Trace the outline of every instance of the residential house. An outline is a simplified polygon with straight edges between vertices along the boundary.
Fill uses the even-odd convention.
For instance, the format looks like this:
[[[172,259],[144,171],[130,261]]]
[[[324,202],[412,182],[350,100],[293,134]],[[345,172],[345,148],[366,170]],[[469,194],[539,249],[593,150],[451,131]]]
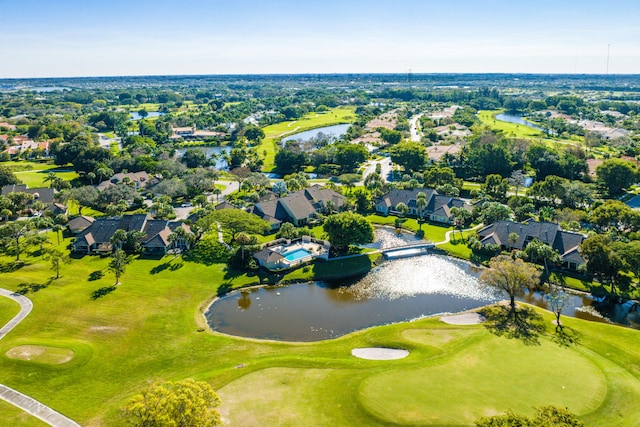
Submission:
[[[524,250],[529,243],[535,239],[550,246],[559,253],[565,267],[572,270],[585,263],[578,250],[585,237],[581,234],[562,230],[559,225],[554,223],[530,221],[523,223],[519,223],[511,221],[498,221],[481,229],[477,233],[483,245],[494,244],[506,250]]]
[[[211,131],[203,130],[198,130],[194,127],[177,127],[173,129],[173,134],[169,138],[173,140],[182,140],[189,141],[206,139],[210,138],[223,137],[226,135],[224,132]]]
[[[136,189],[146,188],[151,182],[151,178],[146,171],[139,171],[141,172],[125,173],[118,173],[114,175],[109,179],[102,182],[96,188],[101,191],[109,187],[114,186],[122,182],[127,181],[133,183]]]
[[[434,189],[426,188],[412,189],[414,190],[397,189],[393,189],[376,200],[376,211],[384,215],[397,215],[396,206],[400,203],[404,203],[409,209],[408,213],[412,215],[420,216],[420,210],[417,204],[417,195],[421,192],[425,194],[427,203],[423,213],[423,217],[435,222],[447,224],[451,224],[453,220],[451,212],[451,208],[456,207],[458,208],[471,209],[470,205],[462,199],[438,194]]]
[[[168,250],[176,247],[183,249],[187,246],[185,241],[170,242],[169,236],[178,227],[184,227],[188,233],[191,229],[186,225],[179,222],[152,219],[145,214],[133,214],[115,218],[98,218],[91,221],[86,219],[82,220],[75,219],[70,222],[70,231],[83,229],[77,233],[76,238],[72,245],[72,252],[91,254],[109,252],[113,250],[111,239],[117,230],[123,230],[127,232],[137,231],[143,233],[141,244],[145,253],[154,255],[159,254],[165,255]],[[88,226],[84,227],[89,222]]]
[[[55,217],[59,215],[66,215],[68,211],[68,210],[67,206],[59,203],[54,202],[45,209],[45,213],[50,216]]]
[[[52,188],[28,188],[26,185],[16,184],[2,186],[1,193],[2,196],[7,196],[12,193],[17,193],[19,192],[33,195],[33,202],[39,201],[43,204],[46,210],[53,209],[51,205],[54,205],[54,198],[56,190]],[[30,202],[27,206],[27,213],[32,214],[34,213],[30,206]],[[66,206],[59,204],[55,204],[62,210],[66,213]]]
[[[343,195],[319,185],[317,184],[310,187],[290,194],[281,198],[268,200],[263,202],[256,203],[250,211],[270,223],[272,231],[278,229],[282,222],[290,222],[297,226],[301,226],[307,224],[310,219],[314,218],[316,214],[327,210],[329,202],[333,203],[333,208],[338,211],[342,209],[345,199]]]
[[[92,217],[81,215],[71,219],[67,224],[67,229],[74,235],[76,235],[83,231],[89,227],[94,223],[95,219]]]
[[[329,253],[331,246],[328,241],[320,240],[307,236],[303,236],[294,240],[280,239],[266,243],[261,250],[253,254],[259,265],[271,271],[276,271],[291,268],[298,265],[312,261],[316,259],[328,260]]]

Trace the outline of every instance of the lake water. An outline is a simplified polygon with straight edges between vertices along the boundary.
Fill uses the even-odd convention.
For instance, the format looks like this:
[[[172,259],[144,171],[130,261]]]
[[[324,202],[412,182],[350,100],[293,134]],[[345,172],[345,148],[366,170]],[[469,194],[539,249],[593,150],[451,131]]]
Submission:
[[[526,120],[521,116],[502,113],[496,115],[495,118],[502,121],[518,124],[524,125],[540,131],[546,132],[546,130],[535,123]]]
[[[142,116],[137,112],[130,112],[129,114],[131,119],[134,120],[138,120],[142,119]],[[147,118],[152,117],[158,117],[166,114],[167,113],[159,112],[148,112],[147,114]]]
[[[283,146],[286,141],[307,141],[316,136],[320,133],[330,136],[332,140],[336,140],[346,133],[351,124],[339,124],[337,125],[327,126],[293,134],[287,136],[282,139]]]
[[[221,158],[221,154],[230,152],[231,147],[227,146],[215,146],[211,147],[201,146],[192,147],[180,148],[176,150],[176,157],[182,157],[187,149],[197,149],[205,152],[207,157],[216,156],[215,160],[215,164],[213,166],[217,169],[224,169],[228,167],[227,162]]]
[[[234,292],[217,300],[205,314],[209,325],[214,330],[237,336],[288,341],[315,341],[334,338],[365,328],[446,313],[453,313],[481,307],[507,297],[484,287],[477,281],[481,270],[469,263],[440,255],[430,254],[422,256],[385,262],[360,279],[335,283],[317,282],[275,287],[246,289]],[[592,299],[588,296],[571,295],[563,315],[604,322],[608,319],[631,327],[640,328],[640,314],[637,306],[630,302],[623,304]],[[521,300],[547,309],[547,301],[542,293],[531,293]],[[397,245],[388,234],[382,246]],[[377,236],[386,233],[376,229]]]

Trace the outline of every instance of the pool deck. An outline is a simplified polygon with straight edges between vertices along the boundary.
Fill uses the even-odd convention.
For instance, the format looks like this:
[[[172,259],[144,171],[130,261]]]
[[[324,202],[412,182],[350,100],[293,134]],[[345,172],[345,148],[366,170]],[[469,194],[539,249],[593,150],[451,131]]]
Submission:
[[[326,260],[328,257],[330,246],[327,242],[322,241],[302,236],[304,237],[291,241],[283,239],[279,241],[275,241],[271,244],[267,243],[260,252],[268,251],[267,253],[277,254],[279,258],[272,261],[263,262],[261,265],[269,270],[274,271],[288,269],[309,261],[320,258]],[[286,256],[297,251],[306,251],[306,255],[293,259],[287,259]]]

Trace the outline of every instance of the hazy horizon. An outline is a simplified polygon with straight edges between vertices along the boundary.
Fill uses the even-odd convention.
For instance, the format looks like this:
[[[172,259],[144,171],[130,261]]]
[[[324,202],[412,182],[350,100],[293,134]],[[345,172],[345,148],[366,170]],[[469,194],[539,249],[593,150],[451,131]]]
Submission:
[[[327,0],[318,3],[284,0],[265,2],[254,0],[225,1],[185,0],[179,3],[163,0],[115,1],[100,3],[72,0],[53,2],[38,0],[5,0],[2,8],[5,21],[0,29],[0,56],[4,59],[0,78],[47,78],[190,75],[323,74],[469,74],[640,74],[640,3],[628,0],[614,2],[569,0],[564,2],[544,0],[522,4],[504,0],[439,2],[399,0],[395,2]]]

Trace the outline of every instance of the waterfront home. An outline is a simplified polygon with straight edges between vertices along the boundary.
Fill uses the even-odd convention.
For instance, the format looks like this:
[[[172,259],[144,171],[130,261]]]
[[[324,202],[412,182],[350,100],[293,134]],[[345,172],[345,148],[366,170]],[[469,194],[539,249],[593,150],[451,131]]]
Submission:
[[[327,212],[330,206],[333,210],[340,211],[344,205],[345,197],[341,194],[317,184],[308,188],[294,192],[284,197],[257,203],[253,206],[250,212],[269,222],[272,230],[277,230],[280,226],[282,222],[290,222],[297,226],[306,225],[310,219],[314,218],[319,213]]]
[[[529,221],[524,223],[519,223],[511,221],[499,221],[480,229],[477,233],[483,245],[494,244],[505,250],[524,250],[531,241],[537,240],[548,245],[558,252],[565,268],[573,270],[586,262],[579,253],[579,248],[585,237],[581,234],[562,230],[558,224],[546,222]]]
[[[384,215],[397,215],[396,206],[400,203],[404,203],[409,209],[409,215],[420,216],[420,210],[417,204],[417,195],[421,192],[425,194],[427,203],[422,213],[423,217],[435,222],[447,224],[451,224],[453,220],[451,212],[451,208],[455,207],[460,208],[471,209],[471,206],[462,199],[452,197],[438,194],[434,189],[426,188],[418,188],[413,190],[397,189],[393,189],[376,200],[376,211]]]
[[[258,262],[260,266],[271,271],[281,270],[291,268],[316,259],[328,260],[329,253],[331,245],[328,241],[320,240],[307,236],[301,236],[303,237],[291,240],[287,239],[279,239],[266,243],[260,251],[256,252],[253,256]]]

